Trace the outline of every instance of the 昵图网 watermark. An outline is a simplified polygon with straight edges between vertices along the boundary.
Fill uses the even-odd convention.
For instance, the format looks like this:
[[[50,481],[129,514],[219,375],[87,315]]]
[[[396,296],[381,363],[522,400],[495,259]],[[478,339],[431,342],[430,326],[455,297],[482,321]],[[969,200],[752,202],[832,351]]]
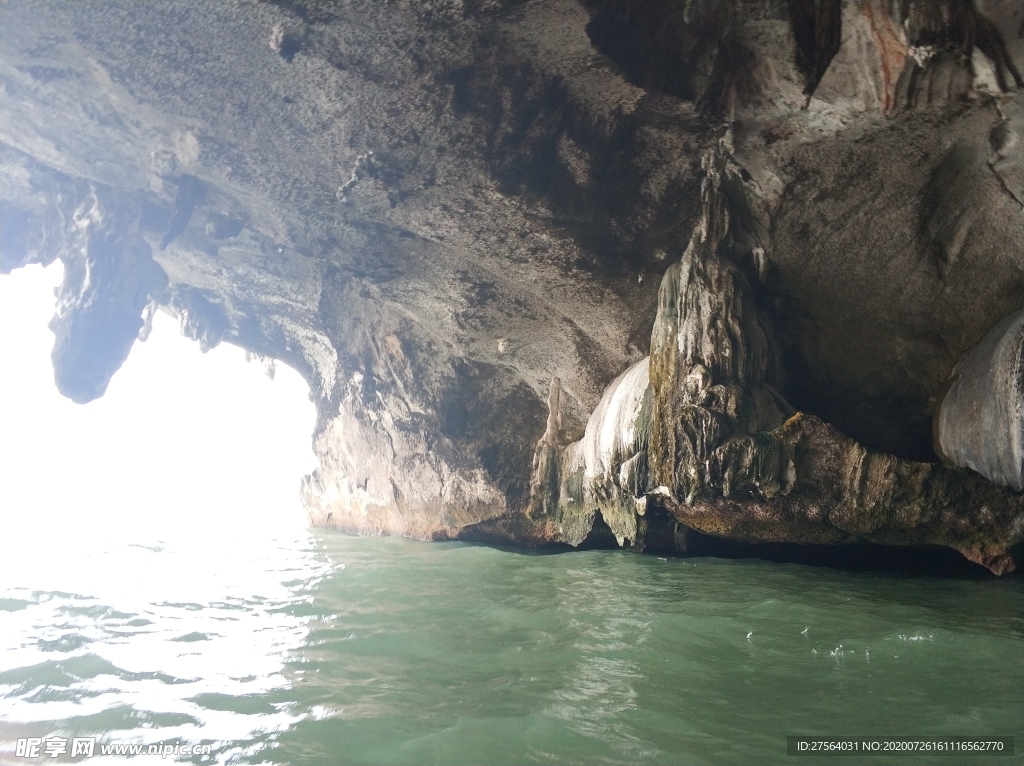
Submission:
[[[16,744],[15,757],[36,759],[48,757],[53,759],[64,755],[64,759],[90,758],[96,755],[122,755],[126,756],[155,755],[163,757],[198,755],[211,755],[212,745],[206,744],[158,743],[148,744],[97,742],[97,737],[71,737],[50,736],[46,737],[19,738]]]

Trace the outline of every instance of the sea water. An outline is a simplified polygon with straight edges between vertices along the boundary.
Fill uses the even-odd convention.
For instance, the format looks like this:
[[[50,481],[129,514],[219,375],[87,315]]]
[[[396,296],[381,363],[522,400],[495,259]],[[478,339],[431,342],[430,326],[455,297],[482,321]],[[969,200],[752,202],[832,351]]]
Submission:
[[[786,756],[786,736],[1013,736],[1015,756],[966,759],[970,763],[1021,763],[1024,703],[1024,582],[1019,579],[953,579],[875,575],[751,560],[660,558],[610,550],[529,555],[470,545],[352,537],[297,528],[257,533],[244,530],[153,539],[131,534],[90,541],[58,534],[5,542],[0,568],[0,763],[68,762],[72,739],[93,740],[94,754],[72,762],[121,763],[125,756],[101,753],[101,747],[141,745],[132,763],[431,764],[696,764],[837,763],[836,759]],[[68,753],[24,758],[29,738],[67,740]],[[933,756],[895,759],[838,759],[838,763],[962,763],[965,759]],[[199,755],[148,755],[147,746],[200,746]]]

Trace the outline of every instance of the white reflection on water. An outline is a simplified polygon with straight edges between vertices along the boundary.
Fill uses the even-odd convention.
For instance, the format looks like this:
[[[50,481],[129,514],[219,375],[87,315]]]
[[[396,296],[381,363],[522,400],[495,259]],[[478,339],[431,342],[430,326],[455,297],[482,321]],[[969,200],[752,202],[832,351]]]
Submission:
[[[316,415],[306,385],[297,372],[281,366],[273,382],[244,360],[243,350],[223,344],[204,356],[196,343],[182,337],[174,319],[159,313],[150,340],[136,345],[101,400],[76,406],[56,393],[49,356],[54,338],[47,328],[61,271],[56,265],[46,270],[30,267],[0,278],[0,353],[5,373],[0,379],[0,764],[15,737],[98,734],[115,743],[185,740],[223,743],[217,758],[261,746],[297,715],[282,691],[290,684],[281,671],[288,653],[301,645],[307,634],[313,588],[326,568],[316,554],[297,500],[297,479],[313,465],[308,439]]]
[[[0,562],[0,746],[7,751],[18,737],[97,735],[112,742],[256,743],[302,718],[282,694],[280,703],[255,698],[290,686],[283,671],[290,654],[304,645],[311,620],[313,589],[332,569],[307,531],[297,529],[243,532],[190,536],[137,542],[49,534],[37,544],[10,549]]]

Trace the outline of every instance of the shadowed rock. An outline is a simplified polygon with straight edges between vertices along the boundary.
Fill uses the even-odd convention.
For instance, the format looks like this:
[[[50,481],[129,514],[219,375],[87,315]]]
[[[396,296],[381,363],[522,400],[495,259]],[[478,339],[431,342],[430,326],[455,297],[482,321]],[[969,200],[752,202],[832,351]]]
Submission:
[[[56,384],[61,393],[76,402],[83,403],[97,398],[104,393],[111,377],[124,362],[144,325],[143,312],[152,299],[160,294],[167,285],[167,276],[153,260],[150,247],[138,233],[136,220],[132,221],[133,206],[113,193],[101,191],[92,187],[70,215],[60,256],[64,264],[64,278],[60,288],[55,315],[49,324],[56,337],[52,354]]]
[[[178,190],[175,196],[173,210],[168,228],[160,243],[160,250],[163,250],[185,230],[193,214],[196,202],[201,192],[201,184],[194,176],[184,175],[178,180]]]

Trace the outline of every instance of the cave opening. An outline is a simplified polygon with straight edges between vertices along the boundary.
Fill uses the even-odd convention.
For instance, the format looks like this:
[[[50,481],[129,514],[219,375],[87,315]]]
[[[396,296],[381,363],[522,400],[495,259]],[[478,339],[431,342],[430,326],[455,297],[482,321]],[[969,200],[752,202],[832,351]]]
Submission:
[[[304,528],[306,520],[298,504],[298,477],[314,468],[310,441],[316,414],[305,381],[293,369],[277,364],[273,381],[257,366],[246,362],[244,350],[224,344],[203,355],[195,342],[183,336],[174,318],[158,311],[149,340],[137,343],[103,397],[87,404],[75,404],[57,393],[49,353],[54,340],[46,325],[53,311],[53,293],[62,276],[57,264],[48,268],[27,267],[0,279],[0,353],[6,362],[2,390],[3,433],[0,450],[5,479],[0,485],[0,507],[7,509],[7,524],[36,540],[38,534],[97,537],[125,533],[158,538],[169,535],[217,536],[252,529]]]

